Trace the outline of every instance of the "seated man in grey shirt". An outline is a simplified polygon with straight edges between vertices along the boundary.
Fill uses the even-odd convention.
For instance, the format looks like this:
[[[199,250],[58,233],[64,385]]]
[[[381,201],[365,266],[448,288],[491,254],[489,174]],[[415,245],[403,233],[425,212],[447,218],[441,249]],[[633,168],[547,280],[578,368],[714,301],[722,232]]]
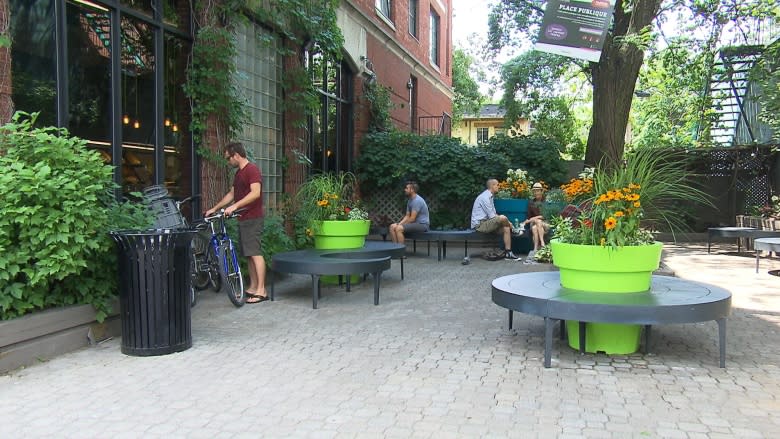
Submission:
[[[503,237],[505,251],[505,259],[518,259],[511,251],[511,243],[512,225],[510,221],[506,216],[497,214],[492,197],[499,191],[499,185],[497,179],[489,179],[486,183],[486,190],[481,193],[474,201],[471,217],[471,228],[479,232],[488,233],[500,233]]]
[[[419,187],[416,182],[411,181],[406,183],[404,188],[404,192],[408,199],[406,213],[400,221],[389,226],[389,235],[394,243],[404,244],[404,232],[427,232],[430,227],[429,211],[426,202],[421,196],[417,194]]]

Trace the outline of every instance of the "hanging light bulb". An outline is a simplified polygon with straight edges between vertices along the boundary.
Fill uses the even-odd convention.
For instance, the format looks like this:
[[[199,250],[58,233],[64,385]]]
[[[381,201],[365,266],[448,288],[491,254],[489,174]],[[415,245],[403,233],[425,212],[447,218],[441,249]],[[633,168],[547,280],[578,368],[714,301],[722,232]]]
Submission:
[[[130,121],[129,115],[125,114],[123,117],[123,122],[126,126],[127,125],[131,122]]]
[[[168,127],[171,125],[171,120],[169,118],[165,118],[164,123],[165,126]]]
[[[140,121],[138,120],[136,120],[133,125],[133,127],[137,129],[140,128]]]
[[[172,126],[172,130],[173,132],[177,132],[178,131],[178,127],[177,124],[174,123]]]

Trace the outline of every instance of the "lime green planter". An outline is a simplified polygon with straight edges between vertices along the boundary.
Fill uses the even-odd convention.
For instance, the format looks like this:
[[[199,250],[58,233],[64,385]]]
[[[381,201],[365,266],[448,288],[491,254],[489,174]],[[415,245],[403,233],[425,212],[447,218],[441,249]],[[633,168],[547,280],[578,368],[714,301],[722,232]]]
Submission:
[[[585,351],[591,353],[602,352],[612,355],[617,355],[634,353],[639,349],[641,337],[642,325],[637,325],[602,323],[586,323],[586,336]],[[566,328],[569,346],[579,351],[579,326],[577,321],[566,321]]]
[[[365,239],[369,232],[370,226],[370,220],[352,220],[348,221],[322,221],[318,227],[314,237],[315,249],[329,250],[334,249],[345,249],[362,248],[365,244]],[[339,276],[331,275],[327,275],[320,278],[321,283],[327,285],[335,285],[339,283]],[[353,284],[358,284],[362,278],[358,275],[352,275],[349,281]]]
[[[322,221],[316,231],[314,238],[316,249],[346,249],[359,248],[363,247],[365,243],[365,239],[369,232],[370,224],[370,220],[351,220],[349,221]]]
[[[616,249],[593,245],[583,245],[562,243],[552,240],[550,244],[553,258],[553,264],[560,269],[561,285],[565,287],[585,291],[621,293],[647,291],[650,287],[652,272],[659,268],[662,246],[660,242],[642,246],[627,246]]]
[[[653,272],[659,267],[662,247],[662,242],[641,246],[627,246],[616,249],[609,247],[561,243],[554,239],[551,243],[553,262],[559,269],[561,284],[564,288],[603,293],[628,293],[645,291],[650,288]],[[628,354],[639,350],[642,325],[634,325],[599,323],[586,323],[586,352],[604,352],[608,354]],[[579,349],[579,322],[566,321],[569,345],[575,349]]]

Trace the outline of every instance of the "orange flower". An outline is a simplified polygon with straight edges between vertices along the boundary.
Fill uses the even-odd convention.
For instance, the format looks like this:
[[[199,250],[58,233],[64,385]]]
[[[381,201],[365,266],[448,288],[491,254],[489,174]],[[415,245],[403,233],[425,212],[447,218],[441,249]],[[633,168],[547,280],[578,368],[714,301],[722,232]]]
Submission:
[[[614,216],[617,217],[622,217],[624,216],[624,212],[620,211],[618,211],[614,213]]]
[[[613,217],[609,217],[605,220],[604,225],[606,230],[611,230],[615,228],[617,224],[617,220]]]

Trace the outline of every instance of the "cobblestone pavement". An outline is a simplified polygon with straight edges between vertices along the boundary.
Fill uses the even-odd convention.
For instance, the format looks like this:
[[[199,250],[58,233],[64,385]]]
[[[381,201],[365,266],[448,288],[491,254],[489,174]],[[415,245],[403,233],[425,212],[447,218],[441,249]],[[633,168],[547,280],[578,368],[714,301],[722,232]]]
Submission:
[[[440,262],[419,252],[405,261],[405,280],[401,281],[397,261],[383,277],[380,306],[373,306],[371,281],[354,287],[350,294],[337,287],[325,287],[319,310],[312,310],[308,276],[290,276],[277,283],[277,300],[235,309],[224,296],[205,291],[193,311],[193,347],[181,353],[148,358],[122,355],[118,338],[0,377],[0,438],[73,437],[93,438],[158,437],[445,438],[449,437],[532,438],[730,438],[777,437],[780,426],[780,292],[780,279],[766,272],[780,267],[780,259],[763,258],[757,275],[752,254],[735,255],[730,245],[718,244],[708,256],[705,244],[666,245],[664,264],[678,276],[717,284],[732,290],[734,310],[728,322],[727,369],[717,368],[717,326],[714,322],[654,327],[652,354],[623,356],[581,355],[555,339],[552,369],[543,369],[543,319],[515,313],[515,330],[506,329],[507,311],[491,303],[490,281],[498,276],[525,271],[554,269],[548,265],[526,265],[512,261],[489,262],[473,257],[471,265],[462,266],[457,247],[451,248],[450,259]]]

